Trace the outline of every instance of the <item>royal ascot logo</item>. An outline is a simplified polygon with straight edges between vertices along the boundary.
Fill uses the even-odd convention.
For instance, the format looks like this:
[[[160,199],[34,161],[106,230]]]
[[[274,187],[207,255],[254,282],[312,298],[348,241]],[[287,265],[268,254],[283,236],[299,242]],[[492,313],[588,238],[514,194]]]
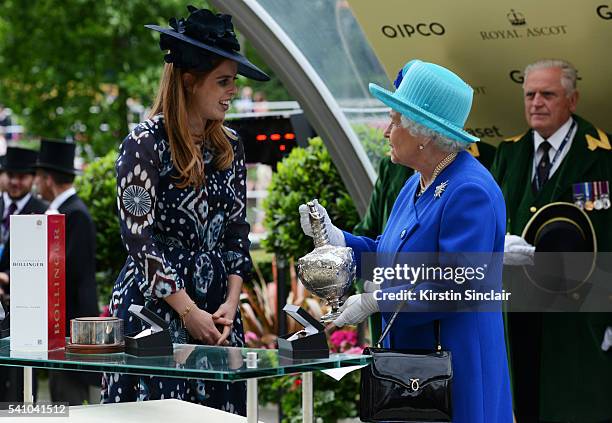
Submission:
[[[480,36],[483,41],[516,39],[527,38],[531,38],[545,36],[561,36],[567,34],[568,25],[555,25],[533,26],[527,26],[527,22],[523,13],[511,9],[509,13],[506,14],[507,19],[512,26],[518,28],[506,29],[498,29],[494,30],[480,31]]]
[[[441,36],[446,33],[446,29],[442,24],[435,22],[431,22],[427,23],[407,24],[382,25],[381,31],[384,36],[388,38],[410,38],[414,36],[422,36],[426,37],[433,36]]]
[[[612,5],[602,4],[604,5],[599,5],[596,9],[596,13],[598,17],[604,20],[612,20]]]
[[[525,18],[523,14],[519,12],[515,12],[514,9],[511,9],[510,13],[507,14],[507,17],[510,22],[513,26],[521,26],[526,24],[526,22]]]

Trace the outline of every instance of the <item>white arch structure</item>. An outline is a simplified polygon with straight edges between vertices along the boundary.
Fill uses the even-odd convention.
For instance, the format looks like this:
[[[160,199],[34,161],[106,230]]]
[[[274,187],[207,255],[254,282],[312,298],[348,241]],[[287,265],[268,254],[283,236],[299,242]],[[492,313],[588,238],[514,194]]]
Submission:
[[[290,93],[298,100],[308,120],[323,140],[359,213],[363,216],[368,204],[376,173],[351,125],[328,88],[306,57],[270,14],[255,0],[209,0],[218,10],[233,16],[233,21],[270,67],[274,70]]]

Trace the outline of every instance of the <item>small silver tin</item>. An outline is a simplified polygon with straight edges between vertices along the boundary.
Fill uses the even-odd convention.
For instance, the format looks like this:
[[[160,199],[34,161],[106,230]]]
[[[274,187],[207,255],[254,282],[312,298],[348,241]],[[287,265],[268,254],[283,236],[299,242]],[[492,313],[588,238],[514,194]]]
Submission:
[[[71,343],[79,345],[107,345],[120,344],[124,342],[123,323],[122,319],[114,317],[83,317],[71,319]]]

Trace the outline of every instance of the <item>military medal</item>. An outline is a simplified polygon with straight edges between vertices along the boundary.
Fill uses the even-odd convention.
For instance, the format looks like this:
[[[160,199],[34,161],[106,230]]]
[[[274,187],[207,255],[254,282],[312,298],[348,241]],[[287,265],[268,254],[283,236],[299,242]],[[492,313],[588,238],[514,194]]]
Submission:
[[[590,211],[592,211],[594,207],[593,201],[591,200],[590,189],[590,183],[586,182],[584,183],[585,197],[585,202],[584,206],[585,210]]]
[[[595,197],[594,206],[595,210],[601,210],[603,207],[603,202],[600,197],[601,191],[601,183],[600,181],[596,181],[595,183],[594,181],[594,199]]]
[[[574,204],[582,210],[584,209],[584,198],[583,185],[579,183],[575,184],[573,184],[573,200]]]
[[[606,210],[610,208],[611,204],[611,202],[609,196],[609,181],[604,181],[602,187],[601,185],[602,191],[601,196],[603,207]]]

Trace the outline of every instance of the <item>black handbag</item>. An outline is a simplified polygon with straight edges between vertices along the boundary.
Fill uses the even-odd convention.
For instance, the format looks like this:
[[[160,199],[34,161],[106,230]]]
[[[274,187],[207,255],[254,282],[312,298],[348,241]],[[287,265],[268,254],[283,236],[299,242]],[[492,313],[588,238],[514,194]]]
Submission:
[[[360,404],[360,419],[365,422],[452,422],[451,392],[452,370],[450,351],[443,351],[440,341],[440,320],[435,320],[434,325],[436,347],[435,351],[386,349],[379,347],[397,317],[397,310],[383,332],[375,348],[366,348],[363,353],[371,356],[371,364],[361,369]]]

